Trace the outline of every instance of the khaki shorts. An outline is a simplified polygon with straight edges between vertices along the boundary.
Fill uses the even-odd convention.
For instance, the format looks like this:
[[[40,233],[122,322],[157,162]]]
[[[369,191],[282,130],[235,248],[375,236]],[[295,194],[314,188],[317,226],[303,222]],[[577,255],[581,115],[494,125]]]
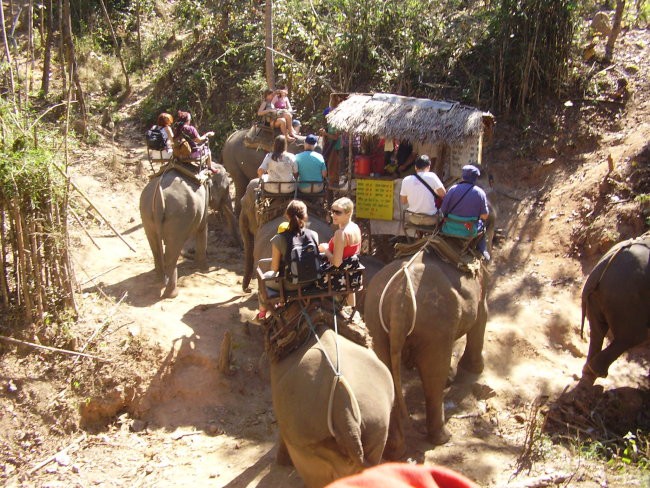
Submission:
[[[405,211],[405,218],[406,222],[419,226],[434,226],[438,224],[439,220],[439,214],[430,215]]]

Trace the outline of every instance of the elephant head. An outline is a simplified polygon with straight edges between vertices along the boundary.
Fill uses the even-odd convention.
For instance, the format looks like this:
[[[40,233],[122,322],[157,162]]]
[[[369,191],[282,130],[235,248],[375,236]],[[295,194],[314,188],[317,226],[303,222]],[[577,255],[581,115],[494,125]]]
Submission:
[[[215,211],[221,212],[227,221],[233,239],[240,248],[242,247],[242,241],[236,221],[232,206],[232,200],[230,194],[230,180],[229,175],[223,165],[216,164],[213,169],[213,173],[210,180],[210,207]]]

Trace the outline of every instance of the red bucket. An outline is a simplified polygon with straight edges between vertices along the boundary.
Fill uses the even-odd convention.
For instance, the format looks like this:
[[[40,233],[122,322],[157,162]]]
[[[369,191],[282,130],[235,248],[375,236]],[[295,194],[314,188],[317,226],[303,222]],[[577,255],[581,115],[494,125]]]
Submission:
[[[371,172],[371,157],[364,155],[359,155],[355,157],[354,166],[355,174],[359,176],[369,176]]]

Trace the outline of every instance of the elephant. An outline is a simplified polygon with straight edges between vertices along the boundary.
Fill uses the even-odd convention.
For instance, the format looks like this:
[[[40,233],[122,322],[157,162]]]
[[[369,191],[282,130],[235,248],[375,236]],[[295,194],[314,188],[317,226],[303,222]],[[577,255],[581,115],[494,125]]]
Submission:
[[[247,185],[252,179],[257,178],[257,170],[268,152],[261,149],[256,149],[248,147],[243,143],[246,135],[250,129],[240,129],[231,134],[227,139],[222,149],[221,156],[221,162],[229,173],[234,182],[235,190],[235,211],[237,214],[241,212],[240,201],[245,192]],[[304,149],[304,145],[296,144],[295,142],[288,145],[288,151],[296,154]],[[304,141],[303,137],[295,141]]]
[[[250,181],[241,200],[241,210],[239,216],[239,227],[244,249],[244,274],[242,282],[242,287],[244,291],[248,292],[255,265],[261,258],[267,258],[271,256],[271,248],[270,239],[277,233],[278,225],[285,220],[283,216],[274,219],[258,228],[258,223],[255,202],[255,191],[260,181],[256,178]],[[325,222],[313,216],[309,217],[310,228],[318,233],[320,241],[328,240],[333,234],[331,227]]]
[[[173,298],[178,295],[177,282],[177,261],[185,243],[191,237],[196,237],[196,260],[199,267],[205,267],[208,231],[208,207],[224,212],[233,236],[239,239],[229,191],[229,181],[228,174],[222,165],[216,165],[215,171],[205,184],[201,184],[195,179],[175,169],[171,169],[151,179],[141,193],[139,206],[144,229],[154,258],[155,269],[159,278],[166,283],[162,298]]]
[[[620,242],[610,249],[597,263],[585,281],[582,293],[582,313],[581,336],[583,332],[585,317],[590,321],[590,339],[587,357],[582,373],[581,385],[592,385],[597,377],[606,377],[610,366],[622,353],[646,340],[650,323],[650,231],[637,238]],[[602,349],[604,337],[611,332],[611,342],[606,348]]]
[[[320,341],[311,333],[306,342],[281,360],[271,360],[270,370],[273,406],[280,433],[277,460],[279,464],[293,464],[308,488],[320,488],[341,477],[357,473],[366,467],[380,464],[388,432],[391,411],[394,399],[394,388],[390,373],[374,352],[338,335],[328,327],[332,315],[317,309],[309,314]],[[290,314],[289,307],[300,313],[297,302],[292,302],[284,312]],[[334,367],[342,375],[337,376]]]
[[[432,252],[418,252],[414,257],[394,260],[377,273],[370,283],[366,292],[364,320],[373,341],[373,347],[378,356],[391,370],[396,390],[396,401],[391,417],[391,424],[386,449],[387,456],[396,460],[405,453],[403,421],[408,417],[408,410],[402,393],[401,372],[402,354],[406,352],[417,368],[423,385],[426,407],[426,423],[429,441],[437,445],[446,443],[451,436],[445,425],[443,401],[444,392],[450,369],[454,342],[465,334],[467,338],[464,353],[458,364],[457,380],[480,374],[484,367],[482,352],[488,312],[487,299],[488,271],[483,264],[474,276],[460,270],[454,265],[444,261]],[[488,243],[491,248],[492,225],[488,234]],[[381,319],[385,319],[386,331]]]

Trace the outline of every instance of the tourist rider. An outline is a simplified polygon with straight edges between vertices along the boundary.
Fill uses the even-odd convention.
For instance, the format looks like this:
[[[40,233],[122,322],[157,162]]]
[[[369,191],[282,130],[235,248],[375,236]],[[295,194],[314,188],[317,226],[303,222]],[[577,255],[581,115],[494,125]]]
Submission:
[[[322,191],[324,187],[323,183],[324,179],[327,175],[327,170],[323,156],[319,152],[315,151],[315,147],[318,141],[318,137],[313,134],[309,134],[305,139],[305,150],[297,155],[295,159],[298,170],[298,181],[307,182],[311,183],[299,184],[299,191],[306,193],[318,193]],[[318,184],[313,182],[319,182]]]
[[[405,217],[411,223],[415,225],[421,225],[432,226],[438,224],[438,208],[436,204],[436,196],[442,199],[446,193],[444,186],[436,174],[430,171],[431,165],[430,158],[426,155],[421,155],[415,160],[414,165],[417,172],[413,175],[406,176],[402,182],[400,194],[400,200],[403,205],[408,205]]]
[[[307,234],[318,246],[319,238],[317,233],[306,227],[308,217],[307,208],[304,202],[297,200],[292,200],[288,205],[285,214],[288,224],[285,222],[281,224],[278,229],[278,233],[271,239],[272,250],[271,269],[263,274],[265,279],[280,277],[281,278],[285,275],[284,268],[286,266],[289,243],[294,236],[302,233]],[[253,322],[259,323],[266,318],[267,309],[265,304],[260,301],[259,311]],[[265,281],[265,286],[275,290],[279,290],[279,283],[273,280]],[[285,280],[283,283],[285,290],[295,290],[299,286]]]
[[[295,160],[295,155],[287,151],[287,145],[286,138],[282,135],[278,135],[274,141],[273,152],[267,154],[258,169],[257,174],[264,182],[264,187],[266,191],[273,193],[289,193],[294,191],[295,187],[295,174],[297,174],[298,170]]]
[[[343,197],[334,201],[331,206],[331,213],[333,224],[338,227],[333,236],[327,244],[320,244],[319,251],[324,254],[326,261],[324,264],[325,269],[332,266],[336,267],[339,271],[352,270],[358,267],[358,255],[360,251],[362,239],[360,228],[352,219],[354,204],[348,197]],[[334,289],[341,289],[345,284],[344,278],[339,275],[338,279],[343,281],[333,283]],[[351,307],[355,306],[355,295],[352,293],[347,296],[347,304]],[[350,286],[354,287],[357,285],[353,282]],[[353,279],[361,278],[358,276]],[[349,313],[346,318],[350,317]],[[351,312],[351,310],[345,312]]]
[[[443,234],[469,238],[473,237],[485,229],[485,223],[489,214],[487,199],[484,190],[475,184],[481,172],[476,166],[467,165],[462,168],[462,181],[451,187],[445,196],[440,210],[444,216],[444,221],[442,229]],[[489,262],[490,258],[484,234],[477,244],[477,249],[483,256]]]
[[[270,89],[266,89],[263,93],[262,100],[257,112],[258,115],[264,117],[264,118],[271,128],[279,128],[282,133],[289,141],[293,141],[295,139],[292,135],[292,117],[290,113],[286,111],[280,111],[274,106],[272,102],[274,95],[274,91]]]
[[[216,168],[212,163],[211,152],[207,143],[210,137],[214,136],[214,132],[210,131],[201,136],[196,128],[191,124],[192,118],[190,112],[178,111],[176,128],[174,136],[177,139],[184,136],[188,139],[191,149],[190,159],[206,159],[207,167],[214,171]]]

